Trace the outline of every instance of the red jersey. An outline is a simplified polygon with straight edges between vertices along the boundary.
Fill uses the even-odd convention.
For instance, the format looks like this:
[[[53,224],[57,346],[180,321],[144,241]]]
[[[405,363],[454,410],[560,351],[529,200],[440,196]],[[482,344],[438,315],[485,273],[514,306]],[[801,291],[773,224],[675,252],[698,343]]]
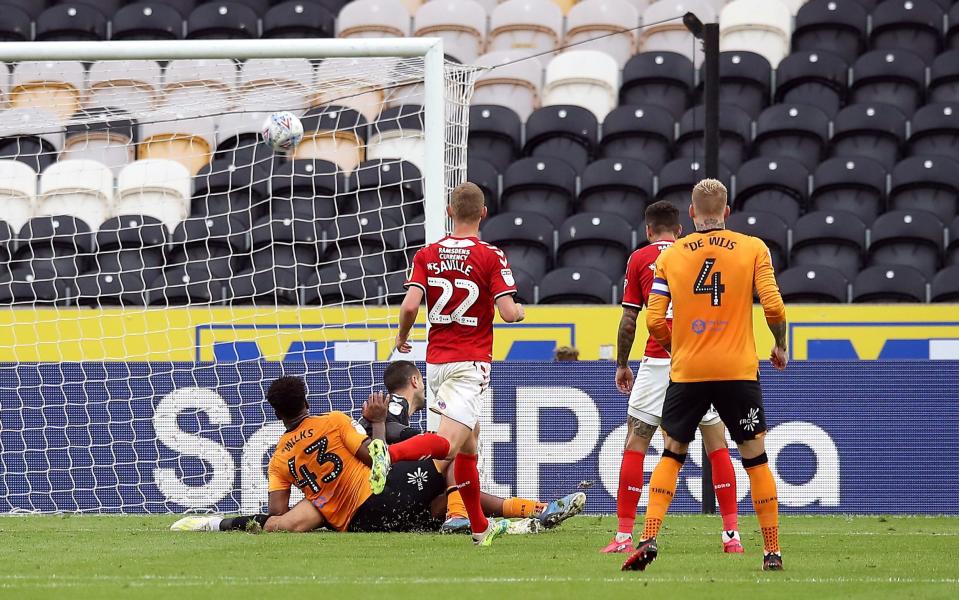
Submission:
[[[633,252],[628,260],[622,305],[640,310],[647,305],[648,298],[653,284],[656,260],[663,251],[671,246],[674,242],[670,240],[656,242],[637,250]],[[669,360],[670,356],[653,336],[648,336],[644,357]],[[672,312],[670,307],[667,314],[667,320],[671,321]]]
[[[406,287],[413,286],[421,288],[425,292],[430,326],[427,349],[427,362],[433,364],[469,361],[490,362],[492,358],[493,326],[495,300],[501,296],[516,293],[515,283],[506,256],[501,250],[474,237],[462,238],[447,236],[439,241],[428,245],[416,253]]]

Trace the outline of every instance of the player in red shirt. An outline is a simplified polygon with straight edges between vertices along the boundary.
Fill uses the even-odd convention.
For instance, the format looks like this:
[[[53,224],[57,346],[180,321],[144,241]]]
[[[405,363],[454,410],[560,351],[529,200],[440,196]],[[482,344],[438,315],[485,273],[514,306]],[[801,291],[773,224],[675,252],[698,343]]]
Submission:
[[[601,551],[605,553],[624,553],[633,551],[632,535],[637,507],[643,487],[645,454],[654,433],[661,423],[665,394],[669,381],[670,355],[652,336],[648,338],[643,358],[635,379],[627,361],[634,342],[637,317],[655,284],[653,276],[656,260],[682,233],[678,209],[668,202],[660,201],[650,205],[645,212],[646,234],[650,244],[632,253],[628,261],[623,298],[623,315],[619,326],[616,383],[620,391],[629,395],[626,445],[621,465],[617,501],[618,531],[613,540]],[[723,520],[722,540],[725,552],[743,552],[738,532],[737,515],[736,481],[725,438],[725,429],[716,411],[710,408],[699,425],[712,468],[713,482]],[[670,308],[666,318],[672,317]]]
[[[523,305],[514,302],[515,284],[505,253],[479,239],[479,225],[487,214],[483,192],[473,183],[464,183],[453,190],[446,214],[454,221],[452,234],[417,251],[407,284],[407,293],[400,309],[400,325],[395,344],[398,352],[407,353],[411,350],[408,338],[425,295],[428,310],[427,379],[435,400],[430,409],[442,416],[437,434],[449,442],[449,453],[455,456],[453,469],[469,518],[475,544],[489,546],[496,537],[506,532],[507,522],[490,523],[485,517],[480,502],[479,472],[477,468],[478,422],[482,407],[482,393],[488,388],[492,355],[494,307],[506,323],[520,322],[525,316]],[[370,448],[375,470],[388,471],[388,463],[375,441]]]

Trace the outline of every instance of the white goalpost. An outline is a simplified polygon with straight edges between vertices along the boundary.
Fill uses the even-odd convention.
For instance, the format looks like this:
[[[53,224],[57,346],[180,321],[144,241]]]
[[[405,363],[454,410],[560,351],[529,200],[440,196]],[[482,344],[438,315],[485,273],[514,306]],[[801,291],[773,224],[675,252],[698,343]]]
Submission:
[[[465,180],[468,113],[475,69],[446,62],[441,39],[314,39],[0,43],[0,59],[11,75],[0,83],[0,325],[5,333],[0,340],[0,512],[164,513],[188,510],[259,511],[266,498],[264,462],[281,429],[263,405],[264,386],[281,374],[304,375],[313,409],[357,411],[372,389],[379,389],[382,363],[390,358],[402,285],[416,249],[446,234],[445,204],[450,190]],[[260,123],[275,111],[293,111],[304,123],[304,139],[289,155],[277,155],[260,140]]]

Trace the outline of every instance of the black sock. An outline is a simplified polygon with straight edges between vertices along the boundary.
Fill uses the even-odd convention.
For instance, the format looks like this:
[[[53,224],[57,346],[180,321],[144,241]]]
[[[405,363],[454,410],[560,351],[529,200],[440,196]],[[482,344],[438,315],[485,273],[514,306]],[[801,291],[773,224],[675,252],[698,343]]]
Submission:
[[[233,518],[225,518],[220,522],[219,531],[245,530],[250,526],[251,522],[256,522],[262,529],[270,515],[262,514],[256,514],[258,515],[231,517]]]

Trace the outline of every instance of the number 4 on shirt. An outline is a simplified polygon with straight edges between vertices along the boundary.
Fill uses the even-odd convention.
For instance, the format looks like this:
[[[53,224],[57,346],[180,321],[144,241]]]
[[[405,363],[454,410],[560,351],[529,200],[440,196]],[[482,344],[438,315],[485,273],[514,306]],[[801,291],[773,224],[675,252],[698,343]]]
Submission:
[[[725,291],[725,286],[721,282],[721,272],[712,270],[716,260],[715,258],[706,258],[694,283],[693,290],[693,294],[707,294],[711,295],[711,305],[716,307],[721,306],[721,299],[722,295]],[[710,280],[710,284],[706,285],[707,278]],[[713,275],[710,275],[711,270]]]

